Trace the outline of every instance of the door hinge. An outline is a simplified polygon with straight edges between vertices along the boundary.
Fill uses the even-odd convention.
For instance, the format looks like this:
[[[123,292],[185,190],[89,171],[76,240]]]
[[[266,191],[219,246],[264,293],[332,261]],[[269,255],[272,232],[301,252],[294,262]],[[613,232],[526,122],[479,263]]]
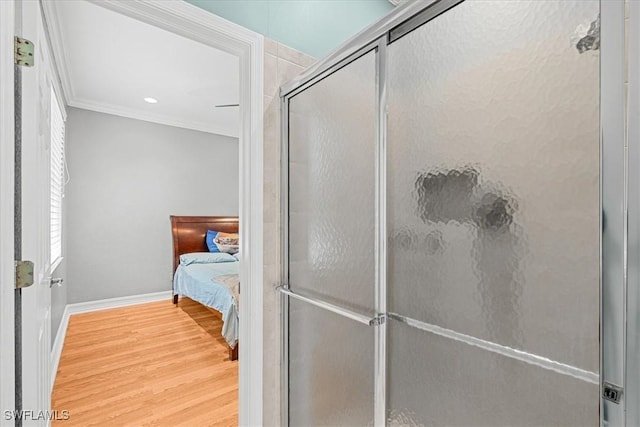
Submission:
[[[15,261],[15,288],[20,289],[28,287],[34,284],[34,263],[30,261]]]
[[[14,60],[15,64],[21,66],[30,67],[34,66],[34,44],[30,41],[26,39],[15,36],[14,39]]]
[[[608,382],[603,382],[603,398],[607,400],[611,401],[617,404],[619,404],[623,394],[623,388]]]

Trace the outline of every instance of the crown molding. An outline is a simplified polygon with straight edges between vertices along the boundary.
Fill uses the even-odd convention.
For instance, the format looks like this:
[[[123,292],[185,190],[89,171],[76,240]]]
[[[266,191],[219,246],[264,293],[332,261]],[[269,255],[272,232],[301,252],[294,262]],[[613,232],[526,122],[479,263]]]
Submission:
[[[238,138],[239,134],[239,129],[226,129],[205,123],[193,121],[183,121],[167,115],[149,113],[134,109],[118,106],[104,102],[97,102],[79,97],[75,97],[67,100],[69,106],[122,117],[170,126],[220,135],[229,137]]]

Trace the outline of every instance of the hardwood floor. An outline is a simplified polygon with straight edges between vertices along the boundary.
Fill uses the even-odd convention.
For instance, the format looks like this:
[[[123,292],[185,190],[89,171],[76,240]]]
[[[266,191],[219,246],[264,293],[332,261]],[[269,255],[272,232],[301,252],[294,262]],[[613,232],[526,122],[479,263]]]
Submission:
[[[178,309],[169,301],[165,301],[71,316],[52,396],[52,408],[58,411],[69,410],[69,420],[54,421],[55,426],[237,426],[238,362],[229,361],[228,348],[220,333],[222,320],[205,307],[186,298],[181,298]]]

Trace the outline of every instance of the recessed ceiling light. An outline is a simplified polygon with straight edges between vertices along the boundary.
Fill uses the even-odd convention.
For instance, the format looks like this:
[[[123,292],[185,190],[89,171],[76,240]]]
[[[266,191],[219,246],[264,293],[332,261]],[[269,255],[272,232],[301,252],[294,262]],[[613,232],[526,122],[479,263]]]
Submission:
[[[158,103],[158,100],[152,97],[146,97],[145,96],[144,101],[151,104],[155,104]]]

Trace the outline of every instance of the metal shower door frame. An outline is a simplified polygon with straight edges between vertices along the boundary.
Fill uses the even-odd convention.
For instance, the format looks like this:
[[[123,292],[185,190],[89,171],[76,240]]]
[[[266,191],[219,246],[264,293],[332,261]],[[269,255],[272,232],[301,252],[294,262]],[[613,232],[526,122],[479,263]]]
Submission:
[[[386,259],[386,157],[383,153],[386,149],[386,54],[387,40],[385,36],[381,36],[314,76],[285,95],[281,95],[282,128],[281,169],[281,188],[282,254],[281,276],[283,285],[278,288],[281,294],[282,322],[281,346],[283,358],[281,369],[281,414],[282,424],[288,426],[289,398],[288,392],[289,316],[289,298],[297,299],[358,322],[375,328],[374,341],[374,426],[384,426],[386,417],[386,296],[386,263],[380,261]],[[289,203],[289,183],[288,179],[289,163],[289,102],[291,98],[372,51],[376,53],[376,116],[375,217],[376,231],[374,252],[375,256],[374,316],[369,316],[314,298],[295,293],[289,288],[288,249],[289,225],[288,221]]]
[[[627,50],[628,54],[627,119],[627,195],[627,219],[628,223],[627,236],[627,258],[626,329],[626,353],[625,368],[626,382],[625,386],[627,401],[631,403],[625,407],[626,421],[628,425],[640,425],[640,287],[640,2],[634,1],[628,1],[628,18],[626,23],[629,32]]]
[[[603,384],[608,383],[625,389],[626,309],[627,271],[627,177],[625,139],[625,86],[624,71],[625,63],[624,46],[625,6],[623,1],[601,1],[600,88],[600,196],[601,218],[600,259],[601,264],[600,311],[600,390],[601,408],[600,413],[601,425],[614,426],[626,426],[625,405],[627,396],[623,395],[618,404],[603,398]],[[629,421],[628,425],[638,425]]]
[[[637,387],[626,388],[626,378],[632,378],[628,370],[638,373],[640,361],[630,364],[626,361],[627,336],[640,337],[640,318],[627,325],[627,309],[637,313],[640,306],[640,289],[627,290],[627,279],[640,280],[640,236],[629,237],[628,223],[631,218],[640,225],[640,124],[631,125],[629,131],[629,155],[625,145],[625,0],[601,1],[600,94],[600,205],[601,211],[600,264],[600,424],[609,426],[640,425],[640,412],[625,414],[625,400],[640,401],[640,381]],[[386,426],[386,288],[386,243],[387,55],[387,45],[455,6],[464,0],[426,0],[407,3],[363,31],[297,77],[281,86],[281,224],[282,228],[281,303],[282,314],[281,349],[281,423],[288,427],[288,402],[289,298],[299,298],[289,287],[288,252],[289,230],[288,218],[289,206],[288,158],[289,140],[289,99],[371,51],[376,50],[377,109],[376,114],[376,177],[375,317],[368,320],[376,327],[374,369],[374,426]],[[603,399],[603,382],[622,387],[626,391],[620,403]],[[640,104],[639,78],[633,75],[629,83],[638,93],[631,97],[631,113],[639,114]],[[640,42],[635,40],[630,43],[637,50],[630,53],[631,71],[640,72]],[[640,36],[640,4],[631,5],[632,33]],[[327,308],[324,301],[312,301],[317,305],[356,320],[361,315],[339,307]],[[636,256],[628,263],[630,242]],[[628,161],[638,159],[634,169],[628,167]],[[635,299],[627,300],[630,291]],[[629,214],[629,204],[635,209]],[[639,337],[635,348],[640,349]],[[631,230],[637,232],[640,227]]]

